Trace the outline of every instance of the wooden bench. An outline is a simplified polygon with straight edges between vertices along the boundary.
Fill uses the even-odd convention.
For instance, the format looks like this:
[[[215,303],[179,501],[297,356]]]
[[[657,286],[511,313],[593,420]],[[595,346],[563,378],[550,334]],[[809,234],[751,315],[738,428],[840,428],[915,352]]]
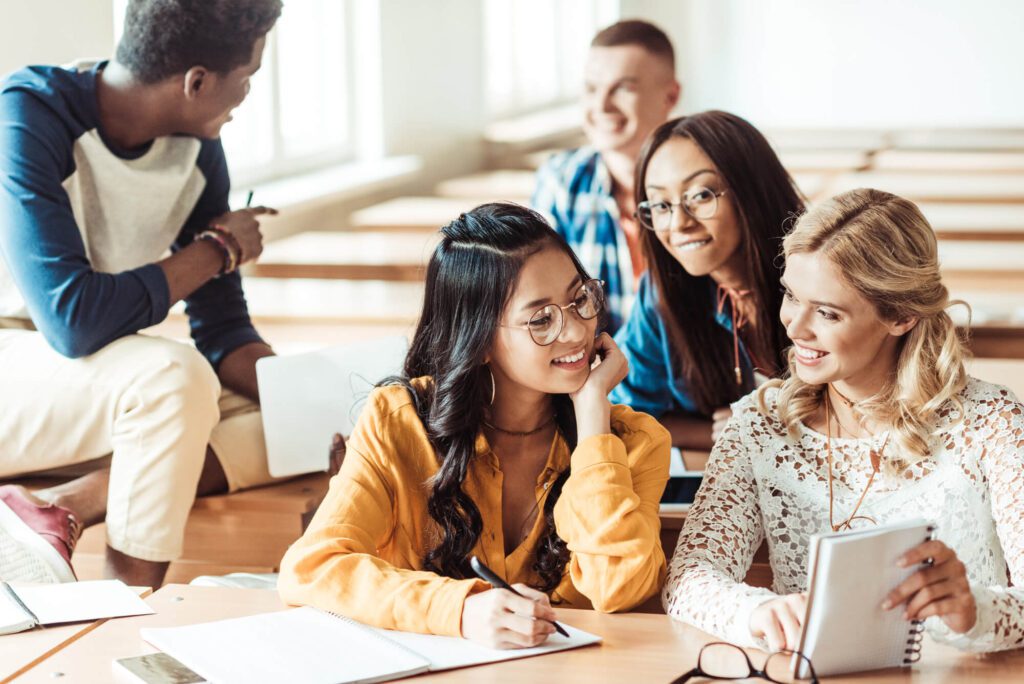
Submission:
[[[870,171],[839,175],[830,185],[827,191],[830,196],[857,188],[872,188],[889,192],[917,202],[941,203],[952,202],[977,203],[1024,203],[1024,173],[983,173],[961,174],[908,173]]]
[[[399,281],[420,282],[424,279],[426,265],[441,234],[437,232],[384,232],[318,231],[297,234],[268,244],[259,260],[244,269],[247,276],[270,278],[298,278]]]
[[[536,175],[534,171],[505,169],[479,173],[450,179],[440,182],[435,188],[435,194],[440,197],[458,199],[469,199],[481,203],[495,201],[509,201],[528,205],[536,184]]]
[[[795,128],[783,129],[764,129],[765,135],[774,148],[781,154],[793,151],[847,151],[868,152],[889,147],[889,135],[886,131],[861,129],[803,129]]]
[[[871,166],[877,171],[927,173],[1024,173],[1024,151],[940,151],[893,149],[876,152],[872,159]]]

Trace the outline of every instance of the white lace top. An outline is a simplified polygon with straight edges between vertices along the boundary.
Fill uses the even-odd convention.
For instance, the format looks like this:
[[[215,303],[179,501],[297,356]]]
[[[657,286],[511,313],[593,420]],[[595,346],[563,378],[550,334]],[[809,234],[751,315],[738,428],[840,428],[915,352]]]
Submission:
[[[670,566],[663,597],[668,614],[734,643],[764,647],[749,632],[750,613],[760,604],[778,595],[805,591],[809,536],[829,530],[825,437],[801,424],[799,439],[789,438],[781,423],[758,412],[756,391],[733,405],[734,414],[715,447],[708,464],[702,486],[689,513]],[[935,616],[924,623],[934,639],[971,651],[990,651],[1024,646],[1024,407],[1008,389],[971,378],[960,396],[964,418],[951,402],[940,417],[930,457],[899,476],[878,475],[859,512],[881,523],[924,517],[937,523],[936,537],[954,550],[965,565],[978,608],[978,621],[968,634],[954,634]],[[832,439],[836,520],[846,520],[864,489],[871,470],[869,451],[885,439],[884,433],[872,439]],[[772,590],[742,584],[756,550],[766,538],[774,577]],[[766,404],[773,416],[777,389],[767,390]]]

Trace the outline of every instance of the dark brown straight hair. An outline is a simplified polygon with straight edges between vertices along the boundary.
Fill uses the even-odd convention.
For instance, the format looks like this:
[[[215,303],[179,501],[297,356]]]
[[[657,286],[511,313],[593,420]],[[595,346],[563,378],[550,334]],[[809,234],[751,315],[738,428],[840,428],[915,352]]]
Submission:
[[[747,348],[759,361],[772,366],[761,370],[773,376],[786,367],[784,351],[790,344],[779,318],[782,298],[780,280],[782,265],[780,257],[782,241],[790,225],[806,209],[800,192],[763,135],[746,120],[724,111],[708,111],[671,120],[658,127],[647,139],[637,165],[635,195],[637,204],[647,200],[645,177],[651,157],[668,139],[679,137],[691,139],[713,163],[729,192],[725,201],[733,202],[738,216],[746,279],[756,310],[752,337],[746,336]],[[662,244],[653,231],[645,230],[642,239],[661,314],[669,333],[672,355],[700,412],[707,415],[739,398],[745,389],[735,384],[732,336],[715,322],[715,284],[710,276],[691,276]]]

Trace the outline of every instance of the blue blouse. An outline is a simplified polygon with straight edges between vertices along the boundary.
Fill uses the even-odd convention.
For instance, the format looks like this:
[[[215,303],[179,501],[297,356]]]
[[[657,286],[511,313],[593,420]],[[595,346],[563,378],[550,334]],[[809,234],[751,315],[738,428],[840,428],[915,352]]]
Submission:
[[[637,297],[626,323],[615,336],[615,341],[627,358],[629,365],[628,376],[609,393],[612,403],[626,404],[635,410],[657,417],[669,412],[679,411],[701,415],[689,391],[685,378],[673,359],[669,334],[658,308],[658,295],[649,273],[645,273],[640,281]],[[741,396],[754,389],[753,368],[745,346],[740,340],[740,362],[744,381]],[[715,321],[731,334],[733,325],[727,309],[715,314]],[[714,300],[715,290],[711,286],[708,296]]]

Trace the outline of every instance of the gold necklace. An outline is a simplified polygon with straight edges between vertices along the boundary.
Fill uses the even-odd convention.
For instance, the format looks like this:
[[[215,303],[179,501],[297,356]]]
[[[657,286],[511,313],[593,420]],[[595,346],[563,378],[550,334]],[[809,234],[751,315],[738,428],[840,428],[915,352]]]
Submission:
[[[857,512],[861,506],[867,494],[880,467],[880,453],[883,453],[892,432],[887,434],[879,450],[871,449],[869,453],[872,468],[872,472],[865,487],[849,517],[837,525],[834,520],[833,463],[831,445],[831,421],[833,414],[829,391],[826,391],[825,399],[826,417],[826,431],[827,439],[826,443],[828,472],[829,502],[829,512],[830,526],[833,532],[851,528],[851,524],[854,520],[861,519],[867,520],[874,524],[878,524],[876,520],[868,516],[858,516]]]

